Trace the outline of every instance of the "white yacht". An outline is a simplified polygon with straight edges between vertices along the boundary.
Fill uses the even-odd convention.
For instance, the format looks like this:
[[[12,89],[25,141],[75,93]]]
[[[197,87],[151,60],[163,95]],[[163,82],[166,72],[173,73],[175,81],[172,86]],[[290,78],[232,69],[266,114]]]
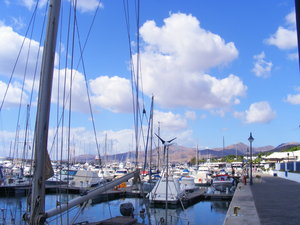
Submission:
[[[216,189],[215,190],[222,192],[225,192],[228,187],[228,191],[229,190],[234,186],[234,179],[228,175],[226,174],[219,174],[221,175],[216,175],[212,180],[212,187]]]
[[[165,175],[164,173],[163,175],[158,182],[157,182],[152,190],[149,194],[149,199],[151,204],[162,204],[166,203],[167,200],[168,204],[174,205],[178,204],[180,199],[184,196],[185,191],[180,188],[180,185],[178,179],[174,179],[173,176],[168,176],[168,181]],[[168,182],[168,190],[167,187],[167,180]]]
[[[98,176],[97,172],[93,171],[82,170],[78,170],[72,181],[69,182],[70,186],[74,187],[83,188],[87,188],[96,186],[102,183],[107,182],[103,179],[98,177]]]

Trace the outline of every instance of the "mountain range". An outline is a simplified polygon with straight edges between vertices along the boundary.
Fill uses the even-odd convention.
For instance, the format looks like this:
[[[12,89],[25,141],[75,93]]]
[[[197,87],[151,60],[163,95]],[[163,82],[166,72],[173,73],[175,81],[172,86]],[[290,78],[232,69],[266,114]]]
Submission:
[[[222,157],[228,155],[245,155],[249,154],[249,146],[243,143],[239,143],[230,145],[223,148],[201,149],[198,150],[198,155],[199,159],[215,158]],[[186,162],[190,161],[194,157],[196,157],[196,149],[182,146],[175,145],[171,145],[169,148],[169,162]],[[253,147],[253,155],[257,154],[261,152],[273,152],[282,151],[288,148],[296,146],[300,146],[300,143],[296,142],[290,142],[281,144],[276,147],[269,145],[261,147]],[[131,151],[129,152],[121,153],[112,155],[102,156],[102,161],[130,161],[135,161],[135,152]],[[88,154],[90,155],[80,155],[75,157],[75,161],[80,162],[87,162],[95,160],[95,155]],[[158,148],[153,150],[152,157],[152,163],[157,163],[158,155],[162,158],[163,147],[159,149],[159,155],[158,153]],[[144,161],[145,155],[145,151],[140,151],[138,156],[140,162]],[[147,160],[149,162],[149,156]]]

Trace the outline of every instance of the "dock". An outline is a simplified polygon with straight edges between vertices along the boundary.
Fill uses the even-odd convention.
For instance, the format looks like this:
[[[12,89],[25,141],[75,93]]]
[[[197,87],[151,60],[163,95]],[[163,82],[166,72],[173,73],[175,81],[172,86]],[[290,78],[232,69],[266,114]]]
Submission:
[[[231,202],[223,225],[236,225],[240,224],[251,225],[255,224],[270,225],[294,225],[299,224],[300,218],[300,183],[282,178],[263,174],[261,174],[253,179],[253,185],[239,183],[238,187]]]
[[[171,208],[176,208],[181,206],[188,207],[200,201],[205,200],[231,200],[233,196],[233,193],[223,193],[207,194],[207,187],[200,187],[193,190],[186,191],[184,196],[179,203]],[[96,198],[92,199],[92,204],[96,204],[121,198],[142,198],[147,196],[147,192],[142,192],[132,186],[121,188],[116,188],[108,190],[96,196]],[[48,194],[65,193],[85,195],[90,189],[69,186],[65,184],[55,184],[49,185],[49,183],[46,187],[46,193]],[[29,192],[32,186],[28,185],[16,186],[6,185],[8,186],[0,186],[0,193],[6,196],[11,195],[9,196],[19,195],[26,196]]]

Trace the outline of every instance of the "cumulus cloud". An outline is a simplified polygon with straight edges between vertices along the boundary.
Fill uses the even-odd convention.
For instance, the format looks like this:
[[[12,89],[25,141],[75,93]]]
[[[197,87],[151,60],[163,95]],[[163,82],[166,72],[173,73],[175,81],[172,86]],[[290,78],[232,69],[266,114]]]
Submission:
[[[272,109],[269,103],[265,101],[261,101],[263,102],[257,102],[250,105],[249,109],[244,112],[235,112],[234,115],[235,117],[240,119],[249,124],[252,123],[268,123],[275,119],[276,115],[276,114]]]
[[[286,99],[287,102],[291,104],[296,105],[300,104],[300,94],[294,94],[296,95],[288,94],[287,98]]]
[[[265,78],[269,76],[273,65],[272,62],[269,62],[265,60],[265,54],[266,53],[262,52],[259,54],[254,56],[253,58],[256,60],[254,64],[254,68],[252,70],[255,74],[257,77],[261,77]]]
[[[17,83],[12,83],[9,87],[6,95],[3,107],[6,108],[8,108],[14,106],[18,106],[20,103],[21,96],[22,92],[21,85]],[[7,85],[5,82],[1,81],[0,82],[0,104],[1,104],[4,98],[5,93],[7,89]],[[28,99],[28,95],[24,92],[23,93],[22,100],[22,104],[24,104],[26,103]]]
[[[285,97],[284,101],[294,105],[296,105],[300,104],[300,93],[296,93],[298,94],[288,94],[286,98]],[[300,92],[300,86],[296,87],[295,86],[295,91],[298,92]]]
[[[158,124],[159,121],[163,129],[174,130],[179,130],[183,129],[187,127],[187,119],[182,116],[179,114],[175,114],[169,111],[170,112],[163,112],[156,110],[154,110],[154,124]]]
[[[286,25],[287,23],[286,27],[280,26],[278,27],[277,31],[273,34],[267,39],[266,38],[265,42],[270,45],[273,45],[283,50],[292,49],[297,47],[297,38],[296,25],[296,21],[295,12],[293,11],[285,17]]]
[[[21,17],[13,17],[11,18],[12,24],[12,25],[16,30],[20,30],[26,26],[26,25]]]
[[[88,99],[87,95],[84,75],[79,72],[75,70],[66,69],[59,70],[55,69],[54,72],[53,84],[52,93],[52,102],[57,103],[59,102],[60,106],[64,105],[68,110],[69,106],[70,96],[71,74],[72,76],[72,106],[72,110],[87,113],[89,113]],[[65,94],[62,93],[65,88]],[[66,99],[63,101],[63,97]],[[59,95],[59,100],[57,99]]]
[[[95,79],[88,81],[88,85],[91,102],[94,109],[92,110],[96,110],[100,107],[113,112],[118,113],[126,113],[132,111],[132,99],[130,83],[127,79],[116,76],[112,77],[104,76],[100,76]],[[55,70],[54,76],[52,96],[52,102],[57,103],[58,95],[59,95],[59,103],[62,107],[63,103],[63,95],[62,91],[64,88],[64,84],[66,80],[65,91],[66,89],[65,98],[65,106],[68,108],[70,97],[69,93],[71,80],[70,79],[72,73],[72,110],[78,111],[80,112],[89,113],[88,96],[87,97],[86,83],[84,75],[78,71],[73,70],[73,72],[69,69],[65,70],[63,69],[59,71]],[[57,90],[60,89],[60,94]]]
[[[117,76],[111,77],[106,76],[102,76],[90,81],[91,92],[94,96],[92,98],[94,104],[109,110],[113,112],[132,112],[132,95],[130,81],[126,79]]]
[[[247,88],[239,78],[232,74],[222,79],[218,79],[204,72],[209,69],[228,64],[238,56],[238,51],[232,42],[227,43],[218,35],[208,31],[200,27],[200,22],[193,16],[180,13],[176,13],[165,19],[162,27],[157,26],[154,21],[147,21],[140,29],[140,34],[144,41],[144,47],[142,52],[143,82],[144,91],[148,95],[155,95],[157,103],[164,107],[186,107],[199,109],[208,109],[222,107],[227,107],[238,102],[237,99],[245,94]]]
[[[96,10],[98,6],[101,7],[103,7],[103,4],[98,0],[77,0],[77,8],[80,12],[84,13],[87,12],[91,12]],[[68,0],[70,1],[72,0]]]
[[[36,3],[36,1],[32,0],[21,0],[21,4],[30,10],[31,10]]]
[[[15,62],[23,41],[24,37],[13,31],[12,27],[6,26],[2,23],[0,23],[0,75],[10,76]],[[33,72],[35,68],[36,64],[37,56],[39,49],[39,42],[25,38],[24,45],[17,65],[14,74],[17,77],[23,77],[25,69],[27,54],[30,45],[30,51],[28,63],[27,68],[27,76],[33,76]],[[42,55],[40,52],[39,61],[41,61]]]
[[[196,112],[192,111],[186,111],[185,113],[185,117],[188,119],[195,120],[196,118]]]
[[[297,52],[295,53],[288,54],[288,59],[293,60],[298,60],[299,57]]]

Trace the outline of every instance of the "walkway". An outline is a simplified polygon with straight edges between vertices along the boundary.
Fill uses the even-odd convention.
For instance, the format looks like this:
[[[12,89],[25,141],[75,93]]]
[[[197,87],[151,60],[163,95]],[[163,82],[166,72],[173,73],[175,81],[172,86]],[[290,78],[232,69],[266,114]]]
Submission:
[[[260,183],[255,182],[251,187],[253,197],[258,214],[262,225],[293,225],[300,224],[300,183],[299,183],[282,178],[265,175],[263,175]]]

